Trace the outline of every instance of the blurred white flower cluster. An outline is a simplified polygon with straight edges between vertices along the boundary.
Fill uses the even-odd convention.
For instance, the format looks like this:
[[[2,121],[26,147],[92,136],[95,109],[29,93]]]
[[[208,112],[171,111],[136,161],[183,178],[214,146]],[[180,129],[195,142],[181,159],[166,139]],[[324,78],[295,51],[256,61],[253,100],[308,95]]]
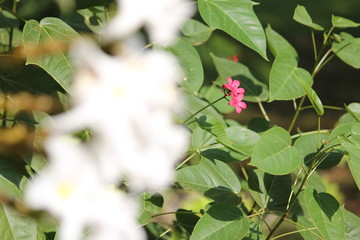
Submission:
[[[101,240],[137,240],[146,239],[145,233],[137,224],[138,206],[132,197],[141,192],[169,186],[172,181],[172,175],[175,163],[186,149],[188,138],[186,130],[173,122],[173,113],[180,111],[179,107],[181,100],[177,87],[177,81],[182,77],[178,64],[171,54],[159,48],[146,50],[134,47],[136,44],[131,43],[140,27],[144,25],[151,40],[161,44],[171,44],[175,39],[181,25],[194,13],[193,4],[186,0],[118,0],[119,12],[105,27],[103,36],[104,42],[112,42],[121,43],[122,53],[112,56],[106,54],[94,43],[89,40],[83,40],[76,42],[70,51],[76,71],[71,90],[71,98],[73,106],[69,111],[54,117],[54,122],[49,127],[50,135],[45,144],[50,165],[29,183],[25,197],[29,206],[35,209],[47,210],[60,220],[59,240],[76,240],[80,239]],[[93,134],[90,141],[83,142],[72,136],[77,132],[89,128]],[[126,193],[114,187],[123,180],[129,188]]]

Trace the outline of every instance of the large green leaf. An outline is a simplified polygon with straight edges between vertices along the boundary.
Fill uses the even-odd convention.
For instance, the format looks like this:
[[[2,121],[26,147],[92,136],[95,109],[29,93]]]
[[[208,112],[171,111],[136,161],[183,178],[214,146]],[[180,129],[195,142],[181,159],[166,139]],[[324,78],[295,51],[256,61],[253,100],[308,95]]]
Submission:
[[[201,218],[195,226],[193,233],[190,240],[203,240],[226,239],[242,239],[248,232],[250,228],[249,221],[248,219],[244,218],[244,215],[240,209],[235,206],[228,205],[224,204],[217,204],[208,209],[208,210]]]
[[[276,176],[266,173],[259,169],[249,171],[249,178],[248,182],[250,190],[250,193],[253,198],[260,207],[265,207],[270,210],[280,211],[284,211],[286,209],[291,191],[291,178],[289,174],[286,175]]]
[[[202,85],[204,76],[202,64],[199,55],[194,47],[188,42],[179,38],[178,41],[173,45],[168,47],[168,49],[178,60],[183,70],[183,75],[184,73],[183,79],[180,83],[180,85],[190,92],[196,94]]]
[[[322,31],[324,28],[321,26],[313,22],[311,17],[304,6],[300,5],[296,5],[298,6],[295,9],[295,11],[293,17],[294,20],[304,25],[312,28],[316,30]]]
[[[332,45],[332,49],[333,51],[342,61],[351,66],[358,69],[360,68],[360,38],[355,38],[351,35],[347,33],[343,32],[340,34],[342,39],[340,42],[334,41]]]
[[[339,124],[342,124],[356,122],[360,122],[360,103],[354,102],[346,106],[346,111],[347,109],[348,113],[346,113],[342,116],[341,116],[339,120]]]
[[[253,149],[253,144],[258,141],[257,133],[250,130],[239,130],[249,136],[254,137],[254,140],[249,142],[245,139],[238,137],[231,133],[231,130],[226,131],[224,126],[221,122],[214,118],[206,116],[201,116],[197,121],[200,127],[205,130],[211,133],[215,137],[218,142],[222,144],[226,147],[235,152],[247,156],[251,156]]]
[[[35,219],[20,214],[15,210],[11,207],[7,206],[6,204],[0,203],[0,239],[13,240],[27,240],[31,239],[38,240],[45,240],[45,236],[43,232],[40,231]]]
[[[71,80],[73,69],[71,64],[63,47],[70,43],[79,36],[77,32],[61,20],[57,18],[48,17],[43,19],[39,22],[35,20],[30,20],[26,22],[23,32],[23,40],[27,53],[27,60],[26,64],[34,64],[39,66],[51,75],[54,79],[57,82],[67,91],[68,91]]]
[[[272,29],[270,25],[269,24],[265,30],[266,35],[269,48],[273,54],[275,56],[276,56],[280,54],[287,54],[292,56],[298,59],[298,55],[294,47],[284,38],[278,33]]]
[[[193,128],[197,127],[197,123],[191,123],[196,121],[194,120],[199,117],[204,115],[209,116],[214,118],[218,121],[225,126],[226,125],[222,115],[217,112],[212,106],[208,106],[209,102],[205,101],[194,95],[190,93],[186,93],[184,94],[185,98],[185,113],[182,117],[183,121],[186,121],[187,126],[191,128]],[[206,108],[192,117],[191,116],[203,108]]]
[[[345,234],[344,219],[343,213],[337,200],[331,195],[327,193],[322,192],[318,193],[315,189],[310,188],[306,188],[304,192],[304,196],[305,204],[310,215],[315,225],[318,229],[322,236],[326,240],[331,240],[336,239],[340,240],[344,239]]]
[[[360,141],[354,141],[354,136],[350,137],[350,140],[353,140],[351,144],[347,141],[343,141],[342,144],[343,147],[348,154],[349,155],[348,164],[349,168],[356,183],[359,189],[360,189]],[[356,138],[360,139],[360,133]]]
[[[344,215],[345,227],[345,236],[344,240],[358,240],[358,239],[360,235],[360,218],[354,214],[348,211],[343,207],[341,207],[342,210]]]
[[[264,132],[260,139],[256,144],[250,164],[259,168],[268,173],[275,175],[284,175],[290,173],[298,167],[301,163],[302,158],[301,154],[295,147],[291,146],[291,139],[289,133],[285,129],[278,127],[274,127]]]
[[[298,216],[297,219],[297,223],[296,228],[299,230],[302,237],[307,240],[317,240],[321,239],[321,233],[318,231],[313,222],[310,218],[303,216]]]
[[[207,41],[210,37],[212,33],[213,29],[198,21],[193,19],[189,19],[184,25],[181,30],[181,31],[184,36],[183,38],[187,41],[191,43],[192,45],[197,46],[202,44]]]
[[[261,136],[257,133],[244,127],[238,126],[232,126],[225,129],[225,131],[227,136],[231,142],[232,146],[233,146],[237,149],[241,149],[241,151],[245,153],[249,156],[251,156],[256,143],[259,141],[260,137]]]
[[[356,23],[351,20],[341,17],[332,15],[332,20],[331,18],[332,23],[335,28],[348,28],[359,27],[360,25],[360,23]]]
[[[294,145],[301,152],[304,157],[304,164],[310,167],[314,161],[314,157],[318,151],[318,149],[322,146],[322,142],[329,142],[330,137],[329,135],[321,134],[313,133],[315,134],[304,135],[297,139]],[[330,168],[337,165],[341,160],[343,156],[343,152],[336,150],[334,150],[322,160],[321,164],[318,167],[318,169],[325,169]],[[325,145],[326,149],[328,146]]]
[[[244,100],[247,101],[253,102],[268,101],[268,90],[266,84],[255,78],[248,68],[248,67],[242,64],[237,62],[231,61],[225,58],[221,58],[211,54],[214,64],[218,73],[220,77],[216,82],[220,85],[227,83],[227,77],[233,77],[233,79],[240,80],[241,86],[246,90]]]
[[[141,225],[144,225],[148,223],[151,219],[151,213],[155,213],[160,211],[162,208],[164,200],[162,196],[160,194],[154,193],[156,194],[148,193],[142,193],[140,197],[140,214],[139,221]]]
[[[200,94],[209,102],[213,102],[225,95],[224,94],[220,88],[214,85],[210,86],[203,86],[200,91]],[[234,107],[229,105],[229,103],[226,99],[220,100],[222,101],[217,102],[213,105],[217,110],[218,111],[223,114],[227,114],[232,112],[234,111]]]
[[[271,69],[270,74],[269,86],[270,90],[269,95],[269,101],[278,100],[289,100],[297,98],[303,96],[306,92],[310,96],[319,107],[315,107],[320,109],[320,104],[318,99],[310,89],[313,83],[313,80],[309,72],[304,69],[297,67],[297,62],[296,58],[290,55],[286,54],[277,55]]]
[[[199,164],[194,166],[186,167],[181,169],[176,172],[176,180],[183,186],[191,189],[202,194],[207,197],[219,202],[239,203],[239,199],[237,195],[240,191],[241,188],[240,183],[237,177],[230,167],[227,164],[217,160],[211,161],[205,158],[202,158]]]
[[[198,3],[199,10],[202,17],[209,26],[220,29],[224,31],[245,45],[259,53],[263,58],[267,59],[266,52],[266,41],[264,32],[262,26],[253,10],[255,3],[249,0],[199,0]]]

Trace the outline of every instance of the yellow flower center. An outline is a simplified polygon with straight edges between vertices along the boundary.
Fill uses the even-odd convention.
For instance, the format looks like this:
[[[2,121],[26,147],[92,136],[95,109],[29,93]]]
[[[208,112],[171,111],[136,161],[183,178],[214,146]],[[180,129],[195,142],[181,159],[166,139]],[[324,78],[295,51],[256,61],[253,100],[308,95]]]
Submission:
[[[74,187],[69,183],[63,183],[58,186],[58,195],[59,193],[60,197],[65,198],[69,197],[74,190]]]

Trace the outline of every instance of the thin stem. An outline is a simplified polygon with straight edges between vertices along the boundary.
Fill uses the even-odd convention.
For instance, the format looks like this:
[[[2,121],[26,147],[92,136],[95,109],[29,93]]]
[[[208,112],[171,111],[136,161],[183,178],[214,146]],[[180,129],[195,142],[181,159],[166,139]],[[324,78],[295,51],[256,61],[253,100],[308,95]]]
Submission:
[[[4,95],[4,108],[3,113],[1,118],[2,120],[2,127],[6,127],[7,119],[8,121],[7,116],[7,111],[6,107],[7,103],[7,97],[8,96]]]
[[[346,109],[341,107],[331,106],[327,105],[323,105],[324,108],[327,109],[337,110],[342,111],[346,111]],[[314,108],[313,105],[308,105],[310,106],[305,106],[300,109],[302,110],[310,109]]]
[[[216,100],[208,104],[193,114],[184,121],[183,124],[187,125],[187,122],[190,120],[199,113],[208,107],[211,106],[216,103],[220,101],[221,100],[226,98],[226,95],[223,96]]]
[[[311,234],[322,240],[324,240],[323,238],[314,232],[310,230],[316,230],[317,228],[318,227],[308,228],[306,227],[301,224],[298,223],[293,221],[290,219],[285,219],[285,221],[293,224],[302,228],[307,231]],[[274,237],[273,239],[275,239]]]
[[[266,239],[267,240],[269,240],[271,237],[280,226],[287,216],[291,210],[300,194],[307,180],[310,176],[312,172],[312,171],[306,173],[304,178],[302,182],[293,199],[289,205],[289,206],[283,214],[275,226],[270,232]]]
[[[259,100],[258,104],[261,111],[265,119],[270,122],[270,120],[261,102]]]
[[[303,133],[296,134],[291,136],[291,140],[292,139],[302,136],[307,135],[309,135],[320,132],[321,133],[329,133],[332,131],[328,129],[324,129],[322,130],[316,130]]]
[[[167,212],[163,213],[155,214],[151,216],[152,218],[161,216],[165,215],[176,214],[199,214],[201,213],[193,212],[186,211],[182,212],[183,211],[178,211],[176,212]]]
[[[317,141],[318,145],[317,144],[317,149],[320,149],[321,143],[320,138],[321,124],[321,116],[318,116],[318,128],[317,139],[318,137]]]
[[[161,234],[160,236],[155,239],[155,240],[159,240],[160,239],[173,229],[176,225],[176,224],[172,226]]]
[[[195,152],[193,153],[183,161],[176,167],[175,172],[177,170],[190,160],[195,156],[197,152]]]
[[[271,239],[273,240],[286,236],[294,234],[301,232],[307,231],[310,230],[314,230],[318,228],[314,227],[313,228],[305,229],[298,230],[285,233],[277,236]]]
[[[311,37],[313,46],[314,54],[314,59],[316,60],[318,58],[316,44],[314,33],[314,31],[315,30],[311,29]]]
[[[304,103],[306,96],[305,94],[301,99],[299,104],[297,108],[291,123],[288,129],[288,132],[291,132],[297,119],[302,107],[302,106]]]
[[[332,49],[329,49],[324,55],[321,59],[317,64],[314,70],[312,75],[314,76],[320,69],[320,68],[328,56],[332,51]]]

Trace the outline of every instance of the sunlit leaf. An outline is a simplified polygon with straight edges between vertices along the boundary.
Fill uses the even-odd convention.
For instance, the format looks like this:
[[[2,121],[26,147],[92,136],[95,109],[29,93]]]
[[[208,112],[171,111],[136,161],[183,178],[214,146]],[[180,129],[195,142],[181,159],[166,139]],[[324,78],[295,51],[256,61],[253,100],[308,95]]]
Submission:
[[[193,19],[189,19],[184,25],[181,30],[181,31],[184,36],[183,38],[187,41],[191,43],[192,45],[197,46],[202,44],[207,41],[210,37],[212,33],[213,29],[198,21]]]
[[[193,233],[190,240],[202,240],[225,239],[242,239],[248,232],[250,228],[249,221],[244,215],[240,209],[235,206],[228,205],[222,204],[216,204],[208,209],[195,226]]]
[[[298,60],[298,55],[294,47],[284,38],[278,33],[272,29],[270,25],[269,24],[265,30],[269,48],[273,54],[275,56],[276,56],[280,54],[287,54],[294,57]]]
[[[297,67],[297,60],[293,56],[285,54],[277,55],[271,69],[270,75],[269,86],[270,89],[269,94],[269,101],[278,100],[289,100],[297,98],[302,96],[307,93],[313,100],[317,110],[321,112],[321,108],[322,106],[320,101],[314,92],[310,90],[313,83],[313,80],[309,72],[304,69]]]
[[[311,17],[304,6],[300,5],[296,5],[298,6],[295,9],[295,11],[293,17],[294,20],[304,25],[312,28],[315,30],[322,31],[324,28],[321,26],[313,22]]]
[[[360,234],[360,227],[359,229],[360,223],[360,218],[354,214],[349,211],[348,211],[343,207],[341,207],[342,210],[344,215],[345,227],[345,236],[344,240],[356,240],[359,238]]]
[[[219,202],[239,203],[239,199],[237,195],[240,191],[241,188],[240,183],[237,177],[230,167],[227,164],[217,160],[211,161],[203,157],[198,165],[187,167],[181,169],[176,172],[176,181],[180,183],[183,186],[191,189],[207,197]]]
[[[267,59],[266,52],[266,41],[264,31],[253,9],[255,3],[249,0],[199,0],[198,3],[199,11],[202,17],[210,27],[221,29],[245,45],[259,53],[263,58]]]
[[[27,240],[32,239],[41,240],[45,240],[45,236],[43,232],[40,231],[38,227],[35,219],[21,214],[11,207],[4,204],[0,202],[0,239],[13,240]]]
[[[23,41],[26,49],[27,59],[26,64],[34,64],[41,67],[53,77],[55,81],[59,83],[61,87],[68,91],[73,73],[73,68],[67,56],[66,49],[67,45],[79,36],[79,34],[64,22],[57,18],[48,17],[43,19],[39,22],[35,20],[30,20],[26,22],[23,32]]]
[[[301,163],[302,158],[301,154],[295,147],[291,146],[291,141],[289,133],[285,129],[278,127],[274,127],[264,132],[260,139],[256,144],[250,164],[259,168],[268,173],[275,175],[284,175],[290,173],[298,167]]]
[[[339,42],[335,41],[334,41],[332,45],[332,49],[335,54],[344,62],[349,65],[359,70],[360,66],[360,38],[355,38],[351,35],[347,33],[343,32],[340,34],[342,41]]]
[[[336,16],[332,15],[332,20],[331,18],[332,23],[335,28],[348,28],[359,27],[360,25],[360,23],[356,23],[349,19],[338,16]]]
[[[322,236],[326,240],[339,239],[344,239],[345,234],[344,223],[344,218],[343,213],[338,202],[333,196],[327,193],[321,192],[319,193],[315,190],[311,188],[306,188],[304,191],[305,204],[310,215],[315,225],[318,229]]]

